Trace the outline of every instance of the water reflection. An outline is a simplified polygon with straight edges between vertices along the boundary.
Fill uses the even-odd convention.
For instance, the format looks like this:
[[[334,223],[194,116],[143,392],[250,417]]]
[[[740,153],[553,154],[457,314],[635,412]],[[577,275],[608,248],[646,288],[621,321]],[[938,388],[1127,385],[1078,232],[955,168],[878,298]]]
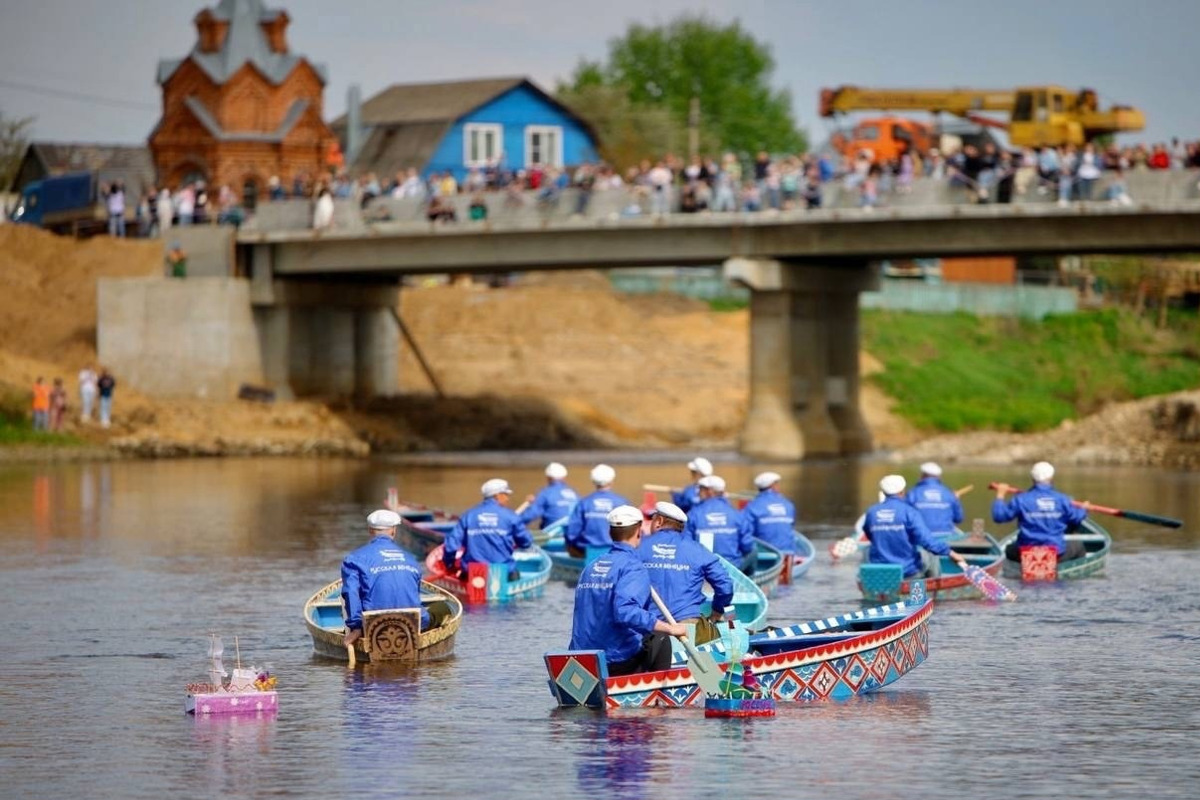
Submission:
[[[636,800],[656,796],[655,785],[670,776],[656,768],[656,763],[664,760],[664,752],[673,752],[676,748],[669,735],[671,728],[668,709],[611,710],[607,714],[581,709],[554,709],[551,713],[553,738],[564,737],[570,741],[560,746],[575,760],[577,786],[583,796],[604,796],[628,800]]]

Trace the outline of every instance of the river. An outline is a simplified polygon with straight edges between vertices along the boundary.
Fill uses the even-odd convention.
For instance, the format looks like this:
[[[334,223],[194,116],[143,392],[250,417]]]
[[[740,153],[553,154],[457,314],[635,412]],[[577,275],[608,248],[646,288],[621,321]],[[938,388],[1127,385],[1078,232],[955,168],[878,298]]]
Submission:
[[[0,466],[0,570],[9,623],[0,661],[0,793],[5,798],[309,797],[650,798],[836,797],[1195,798],[1200,776],[1200,580],[1200,475],[1124,469],[1062,469],[1058,485],[1080,499],[1186,519],[1183,530],[1171,531],[1098,516],[1116,538],[1106,576],[1062,585],[1016,586],[1021,598],[1013,604],[945,603],[932,617],[929,660],[883,692],[843,703],[782,706],[771,720],[705,720],[699,709],[628,711],[606,715],[555,710],[540,656],[569,639],[572,593],[553,582],[542,599],[510,607],[468,610],[452,661],[378,674],[315,659],[300,614],[306,596],[336,576],[341,557],[364,540],[363,518],[396,485],[403,499],[459,510],[474,502],[483,479],[500,474],[523,493],[538,487],[545,456],[523,453],[448,460],[196,460]],[[785,624],[859,608],[853,567],[831,565],[825,547],[848,530],[890,467],[883,463],[827,461],[778,469],[818,550],[819,560],[799,584],[779,590],[771,601],[771,621]],[[237,635],[243,661],[269,665],[279,679],[280,712],[270,717],[191,718],[183,713],[184,684],[205,679],[208,632],[223,634],[228,667]],[[616,488],[640,503],[643,482],[678,484],[688,476],[679,462],[609,455],[618,471]],[[988,480],[1024,483],[1025,469],[947,469],[947,483],[977,487],[964,497],[968,519],[989,513]],[[717,459],[731,490],[750,486],[756,465]],[[567,454],[573,485],[582,489],[592,460],[585,454]]]

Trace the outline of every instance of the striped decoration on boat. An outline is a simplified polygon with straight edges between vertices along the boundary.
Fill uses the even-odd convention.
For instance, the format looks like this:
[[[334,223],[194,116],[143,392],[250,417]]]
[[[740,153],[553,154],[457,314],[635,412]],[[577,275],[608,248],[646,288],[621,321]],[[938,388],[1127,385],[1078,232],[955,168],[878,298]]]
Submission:
[[[913,607],[902,601],[896,603],[879,606],[825,619],[769,630],[751,637],[751,646],[758,639],[778,639],[824,632],[841,628],[849,624],[865,620],[892,617],[902,617]]]

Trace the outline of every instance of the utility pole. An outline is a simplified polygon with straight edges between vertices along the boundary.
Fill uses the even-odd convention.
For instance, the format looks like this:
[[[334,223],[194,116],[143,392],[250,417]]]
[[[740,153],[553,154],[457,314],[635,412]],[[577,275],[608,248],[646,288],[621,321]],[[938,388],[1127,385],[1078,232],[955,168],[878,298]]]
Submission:
[[[699,156],[699,136],[700,114],[700,100],[697,95],[693,95],[690,101],[688,122],[689,134],[689,157],[693,160]]]

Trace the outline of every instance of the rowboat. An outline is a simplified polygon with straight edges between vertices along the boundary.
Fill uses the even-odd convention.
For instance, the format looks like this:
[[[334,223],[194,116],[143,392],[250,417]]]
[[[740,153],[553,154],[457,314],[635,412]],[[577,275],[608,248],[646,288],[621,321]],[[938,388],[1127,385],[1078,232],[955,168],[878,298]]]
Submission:
[[[812,542],[800,531],[794,529],[794,552],[784,554],[785,563],[780,579],[781,584],[789,584],[805,575],[815,559],[816,551]]]
[[[354,645],[357,660],[361,662],[381,661],[422,662],[442,659],[452,655],[456,634],[461,624],[463,605],[453,594],[432,584],[421,581],[421,603],[430,613],[432,625],[428,630],[420,630],[420,613],[418,609],[396,609],[364,613],[364,633]],[[345,628],[341,597],[342,581],[337,580],[320,589],[307,600],[304,607],[304,621],[313,641],[314,652],[320,656],[343,661],[349,660],[344,640]]]
[[[552,563],[548,554],[537,546],[527,550],[514,552],[514,557],[520,576],[517,580],[509,580],[507,564],[491,564],[477,563],[468,565],[468,576],[465,582],[457,574],[447,573],[443,561],[444,545],[439,545],[430,552],[425,561],[425,567],[428,574],[427,581],[450,592],[467,605],[501,603],[519,599],[536,597],[542,595],[551,573]]]
[[[1088,577],[1103,572],[1112,542],[1110,533],[1089,517],[1082,522],[1080,533],[1066,534],[1066,540],[1083,542],[1088,554],[1080,558],[1057,562],[1057,579],[1066,580]],[[1020,561],[1014,561],[1004,558],[1002,572],[1004,577],[1021,578],[1022,570]],[[1007,546],[1016,541],[1017,535],[1015,531],[999,543],[1002,554]]]
[[[865,563],[860,566],[858,584],[864,601],[875,603],[894,602],[909,595],[912,590],[912,581],[902,577],[902,568],[898,565],[880,565]],[[982,599],[984,594],[967,577],[959,566],[948,556],[939,556],[939,576],[924,579],[926,594],[939,601],[953,600]],[[999,575],[1003,560],[1003,549],[991,535],[983,534],[956,539],[952,548],[964,557],[969,564],[977,565],[992,577]]]
[[[445,534],[457,524],[458,516],[442,509],[429,507],[419,504],[398,501],[394,488],[388,492],[385,507],[400,515],[401,522],[396,531],[396,540],[414,553],[423,558],[432,550],[443,543]]]
[[[878,690],[902,677],[926,659],[928,652],[928,623],[934,607],[929,599],[914,605],[900,603],[774,630],[749,637],[751,655],[740,662],[755,675],[767,695],[779,701],[802,702],[844,699]],[[560,706],[584,706],[601,709],[632,707],[680,707],[702,702],[704,695],[684,662],[662,671],[609,678],[603,650],[549,652],[544,655],[551,691]],[[704,645],[719,661],[726,647],[723,641]]]
[[[783,552],[764,541],[755,538],[754,542],[755,550],[754,569],[749,577],[764,593],[769,594],[779,585],[784,568],[788,566]]]

